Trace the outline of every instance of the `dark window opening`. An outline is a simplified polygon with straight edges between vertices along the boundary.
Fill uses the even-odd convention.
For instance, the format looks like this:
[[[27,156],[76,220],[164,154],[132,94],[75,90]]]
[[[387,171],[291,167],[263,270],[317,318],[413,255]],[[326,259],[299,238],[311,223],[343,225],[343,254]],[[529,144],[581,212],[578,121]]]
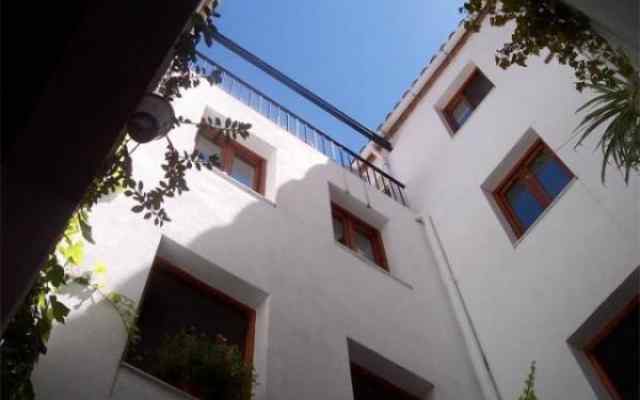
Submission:
[[[386,257],[380,232],[340,207],[332,203],[332,215],[334,235],[335,240],[350,248],[350,249],[375,263],[382,268],[388,271],[388,267]]]
[[[229,345],[237,345],[246,363],[251,363],[253,355],[255,311],[205,284],[178,268],[162,260],[156,260],[148,279],[141,305],[138,323],[141,339],[138,343],[133,344],[127,353],[126,361],[141,370],[150,371],[153,357],[165,336],[172,336],[183,330],[195,329],[198,333],[214,338],[219,334],[224,337]]]
[[[493,87],[493,85],[479,69],[476,69],[444,108],[443,112],[448,123],[452,131],[455,132],[460,128],[482,101]]]
[[[353,389],[354,400],[418,400],[418,398],[380,377],[375,375],[366,369],[354,363],[350,363],[352,387]]]
[[[640,328],[640,296],[636,296],[623,310],[602,329],[585,348],[585,352],[599,378],[614,400],[637,400],[640,396]]]
[[[563,163],[542,141],[538,140],[512,170],[494,192],[494,196],[498,205],[509,222],[515,234],[519,238],[537,220],[542,213],[561,192],[574,177],[570,170]]]

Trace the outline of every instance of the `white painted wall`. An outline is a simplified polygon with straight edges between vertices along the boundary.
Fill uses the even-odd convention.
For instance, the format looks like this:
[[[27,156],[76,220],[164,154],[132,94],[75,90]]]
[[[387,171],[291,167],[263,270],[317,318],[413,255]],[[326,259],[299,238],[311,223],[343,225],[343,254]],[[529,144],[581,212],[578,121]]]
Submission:
[[[608,171],[606,185],[600,182],[601,152],[594,150],[597,134],[581,148],[573,149],[576,141],[573,131],[581,119],[574,111],[589,98],[589,93],[580,94],[574,88],[573,71],[556,63],[544,64],[541,59],[530,60],[527,68],[513,67],[505,71],[495,66],[494,51],[509,40],[511,28],[490,28],[486,20],[480,33],[472,36],[399,129],[394,138],[394,149],[389,156],[394,175],[407,185],[410,203],[424,218],[432,217],[439,236],[504,399],[515,399],[521,390],[531,360],[537,360],[538,370],[536,384],[539,398],[591,399],[596,397],[578,365],[566,340],[595,309],[640,264],[638,176],[634,176],[628,188],[614,168]],[[578,177],[537,224],[515,246],[509,239],[480,187],[528,129],[534,129]],[[476,64],[495,86],[461,129],[452,138],[436,113],[435,106],[470,62]]]
[[[347,348],[347,336],[435,385],[429,400],[480,399],[481,394],[434,259],[415,213],[375,190],[217,88],[203,85],[174,105],[178,113],[198,121],[208,105],[221,114],[253,123],[252,138],[246,144],[259,151],[270,151],[269,160],[274,166],[267,179],[267,199],[249,192],[216,172],[189,173],[190,192],[166,204],[172,221],[160,229],[128,210],[134,204],[123,196],[97,207],[91,220],[97,245],[89,250],[87,265],[103,260],[109,267],[107,287],[139,301],[154,256],[159,252],[190,264],[198,277],[258,309],[255,362],[259,378],[257,399],[352,399]],[[96,296],[75,307],[66,326],[55,326],[46,356],[41,359],[33,376],[38,398],[95,399],[168,399],[180,397],[119,365],[126,339],[118,315]],[[384,217],[383,235],[392,277],[365,262],[334,241],[330,214],[329,183],[343,190]],[[161,172],[159,164],[164,142],[155,142],[136,149],[134,171],[151,186]],[[170,135],[177,148],[191,150],[195,140],[195,128],[186,125]],[[75,305],[79,302],[71,293],[66,300]]]

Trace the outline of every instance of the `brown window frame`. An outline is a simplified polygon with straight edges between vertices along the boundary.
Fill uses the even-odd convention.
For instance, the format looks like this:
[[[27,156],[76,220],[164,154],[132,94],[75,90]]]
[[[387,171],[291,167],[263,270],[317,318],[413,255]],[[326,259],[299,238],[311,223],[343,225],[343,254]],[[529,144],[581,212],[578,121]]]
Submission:
[[[501,182],[493,192],[493,196],[499,208],[509,223],[516,238],[521,238],[527,230],[521,224],[507,199],[507,193],[517,179],[521,179],[525,183],[527,188],[532,194],[541,207],[545,210],[549,207],[555,198],[547,194],[533,172],[528,169],[530,165],[541,153],[546,152],[557,161],[562,168],[566,171],[571,181],[575,176],[562,160],[539,138],[534,143],[520,159]]]
[[[635,308],[640,306],[640,295],[635,295],[615,316],[606,323],[603,327],[585,346],[583,350],[586,356],[596,373],[600,381],[614,400],[622,400],[622,398],[613,382],[593,351],[601,341],[608,337],[615,328],[626,318],[629,313],[633,312]]]
[[[383,243],[379,230],[364,222],[343,208],[334,203],[331,203],[332,219],[332,225],[334,217],[342,223],[344,231],[344,242],[338,241],[355,252],[354,238],[356,230],[365,235],[371,242],[375,263],[381,268],[388,272],[389,270]]]
[[[237,158],[254,167],[255,173],[251,188],[254,191],[263,195],[265,194],[265,174],[266,160],[254,152],[243,146],[235,140],[228,137],[219,132],[215,129],[211,128],[205,128],[201,133],[203,138],[209,140],[220,148],[221,153],[218,168],[232,178],[231,173],[234,159]]]
[[[227,305],[238,310],[247,317],[247,332],[245,338],[245,345],[243,351],[243,360],[248,366],[253,363],[255,337],[255,331],[256,313],[254,309],[238,301],[194,277],[182,269],[176,266],[164,258],[157,257],[152,268],[158,268],[170,273],[177,279],[191,287],[196,291],[202,292],[216,301]],[[143,297],[140,310],[142,310],[144,299]]]
[[[351,375],[353,380],[353,373],[359,374],[377,382],[382,386],[388,388],[391,392],[395,392],[401,398],[407,400],[418,400],[417,397],[409,393],[403,389],[383,378],[373,373],[364,367],[354,362],[350,362]]]
[[[453,112],[458,105],[463,101],[467,102],[471,108],[472,115],[475,111],[475,110],[488,94],[495,87],[491,81],[476,67],[470,75],[442,109],[442,113],[452,133],[455,134],[463,126],[466,121],[460,124],[453,118]],[[465,96],[464,92],[471,83],[480,75],[489,81],[492,85],[492,87],[478,104],[474,104]]]

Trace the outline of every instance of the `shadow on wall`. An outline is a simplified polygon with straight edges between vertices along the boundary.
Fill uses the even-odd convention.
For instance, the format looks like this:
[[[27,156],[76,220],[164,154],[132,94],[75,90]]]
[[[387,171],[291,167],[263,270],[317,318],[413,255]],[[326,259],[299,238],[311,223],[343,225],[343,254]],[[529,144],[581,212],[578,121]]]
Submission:
[[[232,222],[223,226],[213,227],[187,243],[172,239],[172,230],[181,231],[190,223],[189,212],[175,212],[181,206],[181,199],[177,198],[167,206],[169,214],[182,214],[188,218],[176,217],[164,228],[165,233],[159,245],[156,255],[171,259],[173,250],[195,253],[215,269],[223,269],[226,274],[235,276],[236,280],[224,278],[222,284],[210,281],[221,275],[217,272],[210,276],[195,276],[235,298],[245,296],[244,302],[254,308],[259,308],[264,303],[270,289],[289,286],[285,292],[298,294],[288,302],[293,305],[305,293],[298,283],[308,280],[309,274],[313,274],[310,255],[322,250],[322,243],[333,243],[329,197],[328,177],[332,172],[323,165],[315,165],[300,179],[289,181],[277,189],[275,205],[259,199],[237,212]],[[126,341],[125,330],[112,306],[104,298],[92,295],[92,291],[72,283],[64,290],[72,311],[66,324],[55,326],[50,342],[48,354],[40,358],[34,378],[36,392],[40,398],[110,398],[116,382],[120,363],[125,351]],[[131,225],[132,220],[137,225],[150,223],[136,215],[124,219],[119,213],[130,208],[105,204],[103,212],[114,217],[104,220],[109,226],[101,226],[95,231],[116,232],[123,237],[117,239],[123,243],[132,238],[123,232],[140,235],[144,230]],[[153,260],[149,259],[148,265],[108,265],[109,270],[133,267],[136,272],[109,288],[109,292],[120,293],[133,298],[141,298]],[[92,252],[98,260],[100,255],[118,249],[113,243],[101,250],[101,238],[96,236],[96,245]],[[264,364],[258,371],[258,378],[266,379],[266,343],[255,345],[265,351],[256,362]],[[256,324],[266,342],[268,336],[268,310],[264,311],[262,325],[259,320]],[[250,196],[234,185],[220,180],[220,185],[227,185],[226,191],[238,191],[236,196]],[[253,300],[246,298],[250,290],[245,287],[254,287]],[[324,227],[313,227],[319,221],[324,221]],[[296,259],[295,265],[283,260],[283,255],[287,260]],[[296,248],[297,254],[289,254],[292,248]],[[115,201],[128,202],[123,197]],[[293,240],[300,244],[292,245]]]

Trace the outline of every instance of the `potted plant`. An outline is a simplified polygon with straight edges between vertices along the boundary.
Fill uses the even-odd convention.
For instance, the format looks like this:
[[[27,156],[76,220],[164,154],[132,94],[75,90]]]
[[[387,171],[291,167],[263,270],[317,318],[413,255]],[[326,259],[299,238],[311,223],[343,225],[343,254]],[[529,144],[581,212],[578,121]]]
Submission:
[[[228,344],[225,338],[220,335],[213,337],[198,333],[193,330],[182,330],[172,336],[165,336],[158,350],[152,357],[153,361],[151,373],[170,384],[198,398],[205,400],[211,399],[224,400],[250,400],[253,395],[253,388],[256,381],[255,371],[251,365],[245,364],[242,355],[237,346]]]

